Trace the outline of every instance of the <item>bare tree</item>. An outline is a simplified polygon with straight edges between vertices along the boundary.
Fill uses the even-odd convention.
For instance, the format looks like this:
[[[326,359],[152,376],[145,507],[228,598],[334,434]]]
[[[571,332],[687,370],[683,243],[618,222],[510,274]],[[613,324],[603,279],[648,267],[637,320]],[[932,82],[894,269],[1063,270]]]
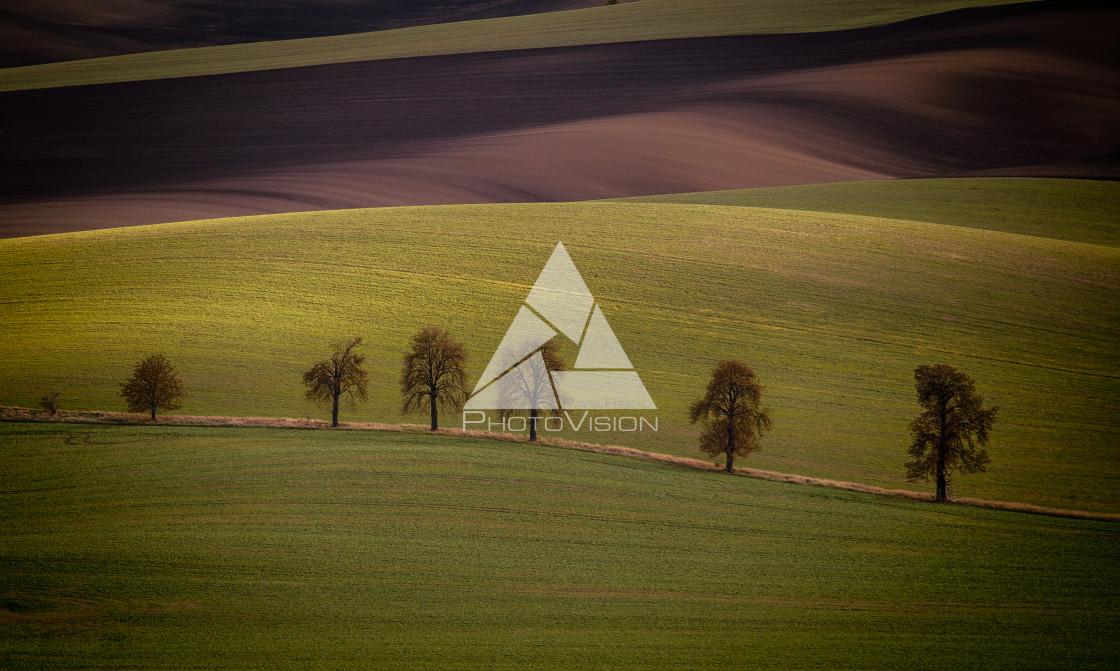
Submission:
[[[404,355],[400,383],[403,400],[401,414],[425,410],[430,412],[430,430],[438,430],[438,407],[455,410],[461,407],[467,396],[467,380],[465,371],[466,353],[462,345],[455,341],[446,330],[429,324],[414,335]]]
[[[322,404],[330,403],[332,408],[332,427],[337,427],[340,401],[341,397],[346,396],[350,408],[356,407],[357,400],[368,400],[367,372],[363,368],[366,357],[355,352],[356,348],[362,344],[362,337],[356,337],[346,343],[339,342],[331,345],[331,357],[313,365],[311,369],[303,373],[303,383],[307,388],[305,395],[307,399]]]
[[[40,407],[45,411],[49,413],[51,417],[57,416],[60,404],[58,391],[53,393],[45,394],[40,400]]]
[[[506,419],[528,409],[529,419],[529,440],[534,443],[537,439],[537,424],[540,418],[557,414],[561,411],[552,383],[550,372],[565,370],[566,364],[560,353],[559,346],[554,339],[550,339],[539,348],[540,360],[535,354],[524,364],[511,369],[498,382],[502,409],[499,414]]]
[[[976,393],[974,381],[971,377],[949,365],[920,365],[915,371],[917,399],[923,410],[909,425],[913,440],[908,452],[913,459],[905,464],[909,481],[928,480],[932,474],[936,477],[936,502],[947,501],[948,478],[954,468],[963,473],[982,472],[990,460],[983,446],[987,444],[998,408],[983,408],[983,396]]]
[[[180,402],[184,395],[181,379],[163,354],[155,354],[137,362],[131,375],[122,386],[121,392],[131,412],[150,412],[151,421],[156,421],[156,410],[173,410],[182,407]]]
[[[703,422],[704,430],[700,438],[700,450],[711,456],[726,454],[726,472],[732,473],[735,455],[745,457],[752,452],[761,449],[760,438],[772,425],[768,409],[760,408],[763,387],[750,367],[738,361],[728,360],[719,362],[715,367],[704,396],[693,403],[688,410],[691,423]]]

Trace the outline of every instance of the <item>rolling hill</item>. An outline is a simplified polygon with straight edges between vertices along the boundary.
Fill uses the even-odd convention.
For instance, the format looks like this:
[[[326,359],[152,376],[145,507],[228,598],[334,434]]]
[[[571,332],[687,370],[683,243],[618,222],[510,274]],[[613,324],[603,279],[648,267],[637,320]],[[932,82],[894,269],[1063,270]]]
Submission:
[[[42,65],[8,68],[0,80],[0,91],[181,77],[374,60],[489,51],[727,35],[816,32],[882,25],[958,9],[1016,4],[1007,0],[918,0],[903,4],[881,0],[822,3],[815,0],[755,0],[745,7],[741,0],[698,0],[685,7],[672,0],[646,0],[593,7],[580,11],[556,11],[591,4],[583,0],[443,0],[400,2],[377,0],[357,6],[344,0],[314,3],[296,0],[282,4],[271,3],[267,13],[240,4],[187,0],[172,10],[154,11],[135,0],[115,0],[116,12],[49,3],[27,6],[0,16],[0,28],[12,36],[8,58],[43,60]],[[380,22],[439,24],[307,39],[282,39]],[[138,37],[160,51],[133,54],[127,37]],[[169,50],[186,37],[220,46]],[[88,56],[80,61],[49,63],[67,58],[58,53],[76,49]],[[252,36],[242,44],[231,43],[248,28]],[[122,55],[99,58],[87,57],[96,53],[117,53]],[[469,15],[481,19],[486,15],[506,17],[461,21]],[[1079,6],[1103,4],[1080,0]]]
[[[0,164],[0,234],[11,236],[238,215],[410,204],[560,201],[885,178],[1007,173],[1022,176],[1114,177],[1119,99],[1111,28],[1117,10],[1095,3],[1041,3],[964,10],[853,30],[629,41],[606,29],[597,44],[518,49],[486,41],[466,52],[188,77],[171,68],[152,80],[4,92],[0,96],[6,113],[0,143],[7,160]],[[444,25],[445,30],[469,30],[474,22]],[[780,23],[794,19],[771,6]],[[9,81],[19,72],[5,69],[0,77]]]
[[[1120,246],[1120,183],[1107,181],[1013,178],[960,178],[946,179],[893,180],[805,185],[801,186],[687,193],[620,199],[624,202],[653,202],[743,206],[840,213],[936,223],[1110,246]]]
[[[945,506],[690,471],[660,464],[537,446],[417,434],[248,429],[69,426],[0,423],[0,467],[6,475],[0,498],[0,563],[6,580],[0,610],[0,651],[6,668],[145,667],[519,669],[707,668],[812,669],[948,666],[964,668],[1110,668],[1117,659],[1116,524]]]
[[[853,0],[639,0],[603,7],[599,0],[244,1],[51,0],[0,7],[0,668],[838,669],[1113,669],[1120,660],[1120,450],[1120,168],[1120,67],[1116,47],[1120,8],[1102,0]],[[467,347],[469,383],[481,374],[559,240],[563,242],[615,335],[642,382],[657,410],[572,413],[567,425],[641,414],[643,430],[550,431],[545,445],[418,430],[400,411],[400,360],[410,336],[428,323],[445,327]],[[955,495],[992,508],[919,502],[910,490],[934,488],[903,479],[918,364],[956,365],[998,411],[987,472],[954,476]],[[774,426],[744,465],[782,482],[720,474],[701,457],[687,411],[720,359],[742,359],[758,372]],[[325,430],[327,411],[306,400],[300,376],[336,342],[363,335],[371,397]],[[125,424],[120,386],[140,357],[166,353],[186,387],[181,422]],[[28,409],[53,392],[67,409],[119,425],[89,424],[76,412],[48,422]],[[571,366],[585,349],[561,336],[560,353]],[[460,427],[460,413],[443,411],[441,426]]]
[[[13,67],[200,46],[244,44],[395,29],[409,26],[472,20],[573,9],[602,3],[592,0],[332,0],[314,2],[295,0],[267,3],[190,0],[160,5],[142,0],[109,0],[93,4],[49,0],[32,3],[13,3],[0,14],[0,67]]]
[[[46,391],[62,390],[64,408],[121,409],[116,388],[140,354],[163,350],[184,372],[190,414],[304,416],[319,412],[303,399],[298,375],[333,341],[359,333],[369,340],[372,401],[344,419],[399,422],[396,378],[406,338],[427,322],[445,326],[463,340],[471,353],[470,374],[480,374],[558,239],[564,241],[659,408],[659,432],[609,435],[609,441],[694,457],[696,429],[685,422],[685,408],[699,393],[715,360],[738,357],[757,367],[777,426],[750,466],[891,487],[904,486],[901,465],[914,412],[912,370],[921,363],[948,362],[971,373],[990,402],[1002,407],[989,473],[959,480],[957,494],[1104,511],[1118,511],[1116,429],[1110,410],[1120,398],[1120,371],[1116,366],[1120,248],[950,225],[830,213],[729,206],[646,203],[579,203],[393,208],[230,219],[13,239],[0,242],[0,313],[7,327],[0,333],[0,404],[34,405]]]

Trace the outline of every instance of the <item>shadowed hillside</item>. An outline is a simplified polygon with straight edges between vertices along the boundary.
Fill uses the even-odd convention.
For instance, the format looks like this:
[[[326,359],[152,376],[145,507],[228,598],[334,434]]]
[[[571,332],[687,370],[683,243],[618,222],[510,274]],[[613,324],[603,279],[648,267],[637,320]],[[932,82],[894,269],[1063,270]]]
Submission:
[[[169,3],[150,0],[99,0],[95,3],[68,0],[24,1],[10,3],[0,11],[0,68],[184,47],[289,39],[380,30],[435,23],[490,18],[586,7],[601,4],[595,0],[328,0],[324,1],[286,0],[282,2],[197,0]]]
[[[5,236],[235,215],[387,205],[568,200],[868,179],[990,173],[1114,177],[1120,113],[1112,28],[1120,12],[1106,8],[1064,11],[1042,4],[965,11],[876,28],[826,33],[707,38],[439,56],[166,80],[4,93],[1,97],[9,121],[0,132],[5,190],[0,211]]]

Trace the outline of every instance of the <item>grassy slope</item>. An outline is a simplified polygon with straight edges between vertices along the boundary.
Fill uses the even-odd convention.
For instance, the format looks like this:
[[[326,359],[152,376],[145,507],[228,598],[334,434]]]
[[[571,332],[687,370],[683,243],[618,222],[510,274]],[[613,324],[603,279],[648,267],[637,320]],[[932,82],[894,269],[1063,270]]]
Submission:
[[[1,535],[0,656],[6,668],[493,668],[865,668],[1107,668],[1117,662],[1120,624],[1116,525],[928,504],[698,472],[621,458],[523,445],[425,435],[284,430],[58,426],[0,423]]]
[[[1120,400],[1120,374],[1114,353],[1120,348],[1120,249],[958,227],[832,214],[695,205],[586,203],[405,208],[316,213],[164,225],[0,241],[0,404],[34,405],[44,391],[62,390],[64,408],[123,409],[116,388],[140,354],[164,350],[183,373],[189,396],[182,411],[197,414],[305,416],[323,414],[301,398],[299,375],[332,341],[357,332],[368,339],[373,398],[343,419],[397,421],[399,356],[410,334],[426,323],[442,324],[466,342],[472,379],[481,372],[558,239],[564,241],[659,407],[660,433],[580,435],[582,439],[694,456],[696,431],[683,417],[718,358],[739,357],[757,367],[777,426],[749,466],[898,488],[908,436],[906,425],[914,413],[912,371],[917,364],[946,361],[970,372],[990,401],[1002,407],[989,473],[957,478],[957,494],[1075,508],[1119,511],[1120,431],[1111,412]]]
[[[830,212],[922,221],[1120,247],[1120,182],[1058,179],[1008,178],[966,178],[874,181],[689,193],[618,199],[623,202],[657,202],[759,207]]]
[[[552,47],[658,39],[727,35],[824,31],[877,25],[967,7],[1012,4],[1009,0],[926,0],[904,3],[888,0],[859,0],[855,2],[766,0],[750,2],[749,9],[742,0],[708,0],[683,4],[675,0],[644,0],[604,7],[337,36],[164,51],[6,69],[0,71],[0,91],[167,78],[371,60],[499,50]]]

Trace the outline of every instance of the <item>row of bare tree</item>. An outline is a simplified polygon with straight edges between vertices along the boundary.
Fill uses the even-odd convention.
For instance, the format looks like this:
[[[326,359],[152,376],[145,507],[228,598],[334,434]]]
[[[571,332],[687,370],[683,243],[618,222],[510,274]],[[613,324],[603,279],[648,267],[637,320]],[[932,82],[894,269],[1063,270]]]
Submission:
[[[976,392],[974,379],[949,365],[920,365],[915,371],[917,399],[923,411],[909,424],[912,438],[906,470],[909,481],[936,479],[936,501],[949,499],[949,477],[954,470],[964,473],[983,471],[990,460],[985,450],[998,408],[984,408],[984,398]],[[744,457],[761,448],[761,437],[773,427],[769,409],[762,406],[763,386],[752,368],[740,361],[727,360],[717,363],[703,396],[688,407],[689,421],[703,425],[699,449],[710,456],[725,456],[725,471],[733,473],[735,456]],[[412,337],[403,356],[399,382],[402,399],[401,413],[428,412],[432,431],[438,430],[438,409],[458,411],[467,398],[466,351],[446,330],[435,326],[425,326]],[[316,363],[302,375],[307,399],[331,407],[332,427],[337,427],[340,403],[353,408],[358,401],[368,400],[368,374],[364,366],[367,357],[357,351],[364,341],[359,337],[332,345],[329,358]],[[180,379],[162,353],[138,361],[131,376],[120,390],[131,411],[149,413],[154,422],[157,410],[179,409],[184,390]],[[548,371],[564,370],[565,363],[551,339],[540,350]],[[537,415],[555,411],[530,409],[530,441],[536,441]]]
[[[466,350],[444,330],[434,326],[426,326],[413,336],[404,355],[400,381],[403,398],[402,413],[430,410],[431,430],[438,430],[438,408],[459,409],[466,398],[467,382],[465,368]],[[365,368],[366,356],[358,351],[363,342],[362,337],[355,337],[348,341],[331,344],[329,357],[316,363],[302,375],[306,399],[331,408],[332,427],[338,427],[340,404],[355,408],[357,402],[368,400],[368,373]],[[163,354],[154,354],[137,362],[131,375],[120,389],[130,411],[148,414],[154,422],[158,411],[179,409],[184,395],[183,385],[180,377]],[[57,394],[51,397],[52,415],[57,409]]]
[[[444,329],[430,325],[424,327],[413,336],[404,354],[399,382],[402,399],[401,414],[428,412],[432,431],[439,430],[438,415],[440,409],[459,411],[469,395],[465,368],[467,355],[463,346]],[[368,400],[367,374],[364,368],[365,356],[355,351],[362,343],[362,337],[355,337],[348,342],[331,345],[331,357],[316,364],[302,375],[307,399],[332,407],[332,427],[337,427],[340,401],[354,408],[358,400]],[[539,348],[546,371],[564,370],[566,365],[554,340],[549,340]],[[536,441],[537,418],[558,411],[538,408],[533,403],[529,413],[529,441]],[[506,417],[518,411],[506,409],[499,412]]]
[[[912,442],[908,452],[912,459],[905,464],[908,481],[936,479],[936,501],[948,501],[950,475],[955,470],[964,473],[983,472],[990,459],[984,447],[988,442],[998,408],[984,406],[984,397],[977,393],[974,380],[968,375],[946,364],[918,366],[914,371],[918,403],[922,410],[910,424]],[[717,363],[704,395],[689,407],[689,416],[692,423],[702,422],[704,429],[700,438],[700,449],[711,456],[726,455],[725,471],[732,472],[735,455],[744,457],[761,448],[760,438],[772,425],[769,410],[760,405],[763,387],[752,368],[738,361],[729,360]]]
[[[425,326],[411,338],[409,346],[404,354],[400,382],[403,401],[401,412],[405,414],[425,410],[429,412],[431,430],[438,430],[438,412],[440,408],[458,410],[467,398],[466,355],[464,347],[445,330],[435,326]],[[340,401],[344,400],[352,409],[358,400],[368,400],[368,376],[364,366],[366,357],[356,351],[363,341],[361,337],[355,337],[348,342],[332,344],[330,358],[315,364],[303,374],[303,384],[307,387],[306,398],[315,402],[330,406],[332,411],[332,427],[337,427]]]

